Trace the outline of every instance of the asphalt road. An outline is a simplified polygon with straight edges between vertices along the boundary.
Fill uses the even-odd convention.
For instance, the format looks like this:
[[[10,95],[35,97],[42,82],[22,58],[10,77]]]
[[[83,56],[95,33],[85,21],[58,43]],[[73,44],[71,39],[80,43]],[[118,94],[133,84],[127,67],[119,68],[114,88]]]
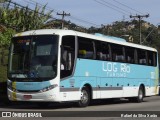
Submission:
[[[130,119],[135,118],[148,119],[154,119],[159,120],[160,118],[160,96],[153,96],[144,99],[144,102],[140,103],[132,103],[125,99],[117,100],[113,101],[112,99],[110,100],[102,100],[96,101],[91,105],[85,108],[81,108],[77,107],[75,103],[70,103],[54,104],[52,103],[48,106],[43,106],[41,103],[39,107],[36,103],[25,103],[27,102],[21,103],[14,103],[11,105],[5,105],[1,103],[0,106],[0,112],[1,116],[3,112],[8,111],[6,112],[11,112],[12,116],[12,118],[0,118],[0,120],[3,119],[10,120],[17,120],[16,114],[17,116],[19,112],[21,117],[22,115],[27,116],[31,113],[38,113],[35,115],[40,116],[42,116],[42,118],[31,118],[29,119],[38,120],[44,119],[48,120],[55,119],[57,120],[64,119],[65,116],[65,120],[76,120],[74,119],[80,120],[85,119],[90,120],[101,120],[112,119],[110,120],[119,119]],[[24,120],[29,118],[24,118],[22,119]],[[22,118],[18,117],[18,120]],[[159,116],[159,118],[155,117]],[[44,116],[49,116],[47,117]]]

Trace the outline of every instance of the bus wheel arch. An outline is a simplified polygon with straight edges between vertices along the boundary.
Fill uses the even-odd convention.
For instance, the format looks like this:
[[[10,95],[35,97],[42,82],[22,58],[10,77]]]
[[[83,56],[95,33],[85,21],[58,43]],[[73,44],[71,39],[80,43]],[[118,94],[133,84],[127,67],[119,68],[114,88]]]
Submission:
[[[81,97],[79,101],[78,102],[78,106],[81,107],[85,107],[89,105],[91,101],[92,97],[92,88],[90,84],[85,84],[81,89]]]

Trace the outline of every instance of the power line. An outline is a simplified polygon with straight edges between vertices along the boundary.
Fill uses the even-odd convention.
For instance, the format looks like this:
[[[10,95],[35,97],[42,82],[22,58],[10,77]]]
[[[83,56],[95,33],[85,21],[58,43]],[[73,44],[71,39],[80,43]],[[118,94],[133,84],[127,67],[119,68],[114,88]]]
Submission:
[[[71,16],[67,16],[70,18],[80,22],[83,23],[95,26],[101,26],[94,23],[87,20],[82,19],[74,15],[69,15]],[[32,3],[36,3],[42,6],[44,6],[44,5],[38,2],[32,1],[34,0],[28,0],[32,2]],[[54,9],[53,10],[56,12],[62,12],[60,10]],[[46,6],[48,10],[50,10],[53,8]],[[25,1],[26,1],[27,0],[25,0]]]
[[[98,27],[101,25],[97,25],[97,24],[87,20],[85,20],[74,15],[71,15],[67,17],[69,17],[69,18],[80,22],[83,23],[91,25]],[[36,4],[40,4],[38,5],[42,6],[44,5],[38,2],[32,1],[34,0],[28,0],[32,2],[32,4],[35,3]],[[54,9],[53,10],[56,12],[62,12],[60,10]],[[50,10],[52,9],[51,7],[47,6],[47,9]],[[25,0],[25,1],[26,1],[27,0]]]
[[[38,2],[32,0],[28,0],[30,1],[34,4],[35,2],[35,4],[39,4],[41,7],[44,6],[44,5]],[[56,12],[60,12],[60,10],[54,9],[48,6],[45,7],[49,10],[54,10]]]
[[[50,11],[53,10],[55,12],[62,12],[60,10],[54,9],[48,6],[47,5],[46,3],[46,9]],[[36,5],[36,4],[40,6],[41,7],[45,6],[44,5],[38,2],[32,0],[28,0],[32,2],[32,4]]]
[[[35,13],[39,13],[37,14],[44,16],[48,16],[49,18],[50,19],[55,20],[59,20],[60,22],[60,20],[54,17],[54,18],[51,16],[49,16],[40,12],[34,11],[36,10],[31,9],[27,6],[24,6],[15,2],[12,0],[7,0],[6,3],[6,7],[7,9],[12,7],[13,8],[18,7],[16,8],[26,9],[27,11],[31,11]],[[2,24],[11,28],[18,29],[16,26],[12,26],[8,24]],[[47,21],[46,20],[46,22],[47,22]]]
[[[30,4],[35,5],[35,4],[26,0],[23,0],[27,3]]]
[[[69,16],[70,18],[75,20],[81,22],[95,26],[101,26],[99,25],[98,25],[95,23],[88,21],[85,20],[72,15],[73,16]]]
[[[112,0],[119,4],[126,7],[126,8],[130,8],[129,9],[139,13],[142,14],[143,14],[143,13],[132,8],[124,4],[117,1],[118,0]]]
[[[125,15],[129,16],[129,14],[127,14],[124,12],[122,12],[122,11],[112,7],[97,0],[93,0],[96,2],[102,5],[110,8],[116,11]]]
[[[7,1],[8,3],[8,7],[12,5],[10,4],[14,4],[14,5],[19,7],[20,8],[26,8],[31,11],[34,12],[36,11],[29,8],[27,7],[29,6],[24,6],[12,1],[13,0],[9,0]],[[37,14],[44,16],[48,16],[42,13],[37,12],[39,13]],[[53,18],[54,19],[52,16],[49,16],[49,18]]]
[[[28,0],[24,0],[24,2],[34,5],[34,6],[37,5],[40,7],[44,7],[45,5],[42,4],[34,1],[33,0],[29,0],[28,2]],[[45,8],[50,11],[53,11],[55,12],[58,11],[47,6]],[[51,19],[56,20],[60,20],[56,17],[51,16],[50,20]]]
[[[104,1],[102,2],[106,3],[110,5],[123,11],[130,14],[130,12],[119,7],[111,3],[107,2],[103,0],[100,1]]]

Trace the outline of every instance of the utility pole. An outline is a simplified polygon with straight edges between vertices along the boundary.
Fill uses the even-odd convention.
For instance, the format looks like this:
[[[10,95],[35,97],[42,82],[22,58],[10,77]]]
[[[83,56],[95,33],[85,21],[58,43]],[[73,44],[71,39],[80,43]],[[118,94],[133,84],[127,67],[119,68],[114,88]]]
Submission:
[[[61,15],[62,17],[62,30],[64,27],[64,17],[66,16],[70,16],[70,13],[68,14],[63,11],[63,13],[57,13],[57,15]]]
[[[143,17],[148,18],[149,16],[149,14],[145,15],[136,15],[134,16],[130,15],[130,18],[138,18],[139,20],[139,32],[140,44],[142,44],[141,31],[141,21]]]

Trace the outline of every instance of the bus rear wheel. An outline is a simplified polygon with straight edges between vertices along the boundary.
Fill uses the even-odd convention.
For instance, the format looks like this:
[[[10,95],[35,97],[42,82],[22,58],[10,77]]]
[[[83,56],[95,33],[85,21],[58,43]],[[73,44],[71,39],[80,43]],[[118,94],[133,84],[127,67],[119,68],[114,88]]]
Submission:
[[[85,107],[89,105],[90,101],[90,95],[91,97],[89,89],[87,87],[83,87],[81,91],[81,97],[78,103],[78,106],[81,107]]]
[[[144,95],[144,91],[142,87],[140,87],[139,90],[138,95],[136,99],[136,102],[139,103],[143,102]]]
[[[130,101],[133,102],[139,103],[143,102],[144,94],[144,90],[142,86],[139,88],[138,95],[138,96],[133,98],[129,98]]]

